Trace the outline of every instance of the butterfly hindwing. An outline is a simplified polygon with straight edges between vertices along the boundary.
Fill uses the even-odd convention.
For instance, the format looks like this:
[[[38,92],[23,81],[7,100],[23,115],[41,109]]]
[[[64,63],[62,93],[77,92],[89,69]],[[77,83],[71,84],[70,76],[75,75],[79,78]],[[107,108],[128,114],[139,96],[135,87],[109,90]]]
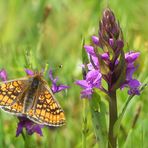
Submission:
[[[4,111],[9,112],[9,113],[21,116],[24,114],[22,114],[23,112],[23,104],[20,102],[15,102],[13,105],[9,106],[5,106],[1,107]]]
[[[21,96],[28,84],[26,83],[28,83],[26,79],[25,81],[24,79],[22,80],[16,80],[7,82],[7,81],[5,82],[0,85],[0,106],[9,106],[11,105],[18,100],[19,96],[20,98]]]
[[[33,120],[39,119],[37,120],[43,124],[51,126],[60,126],[64,124],[65,120],[64,113],[57,101],[55,99],[50,89],[47,85],[43,83],[39,86],[39,90],[36,98],[37,98],[36,102],[33,109],[34,111],[33,116],[29,115],[29,118]]]
[[[5,82],[0,85],[0,105],[3,110],[8,112],[11,113],[18,114],[16,113],[21,114],[23,110],[23,96],[26,90],[27,90],[28,84],[28,79],[26,79],[22,78],[22,79]]]

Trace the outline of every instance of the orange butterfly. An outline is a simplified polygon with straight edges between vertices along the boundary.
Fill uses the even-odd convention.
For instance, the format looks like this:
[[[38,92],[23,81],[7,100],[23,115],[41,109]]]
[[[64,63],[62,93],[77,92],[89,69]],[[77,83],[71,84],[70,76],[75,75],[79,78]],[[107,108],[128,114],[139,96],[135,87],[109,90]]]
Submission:
[[[65,119],[64,112],[55,98],[50,88],[47,83],[43,78],[42,75],[37,73],[31,76],[29,76],[15,80],[6,81],[1,83],[0,86],[0,107],[5,111],[9,113],[11,113],[18,116],[25,116],[34,122],[39,124],[51,126],[61,126],[65,123]]]

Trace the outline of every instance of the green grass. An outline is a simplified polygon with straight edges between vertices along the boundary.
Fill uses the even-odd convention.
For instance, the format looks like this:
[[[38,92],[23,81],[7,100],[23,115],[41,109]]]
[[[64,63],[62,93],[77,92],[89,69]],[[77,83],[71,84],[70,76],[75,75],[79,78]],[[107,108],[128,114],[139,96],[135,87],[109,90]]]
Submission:
[[[8,78],[13,79],[25,76],[24,68],[29,61],[33,69],[41,70],[46,64],[55,69],[54,74],[58,76],[61,82],[70,86],[71,87],[67,92],[56,95],[57,99],[65,111],[66,121],[66,126],[52,130],[47,128],[43,128],[43,137],[41,137],[36,134],[27,137],[26,144],[21,135],[17,138],[15,137],[16,127],[18,122],[16,117],[0,111],[0,147],[26,147],[24,146],[29,143],[29,147],[58,148],[62,147],[67,148],[75,147],[77,148],[82,147],[82,121],[83,117],[82,110],[83,103],[80,97],[80,88],[74,85],[74,81],[81,78],[81,71],[79,66],[81,63],[81,52],[82,38],[88,39],[92,34],[97,34],[99,18],[103,10],[107,5],[107,1],[89,0],[62,0],[58,1],[54,0],[6,0],[8,1],[2,0],[0,2],[0,68],[5,68],[8,73]],[[138,61],[139,65],[138,70],[135,76],[143,82],[148,78],[148,40],[148,8],[146,0],[126,0],[122,1],[114,0],[108,2],[110,7],[115,13],[123,30],[125,43],[128,43],[125,48],[126,52],[128,49],[141,51],[141,55]],[[135,97],[128,106],[128,109],[123,119],[122,125],[124,130],[120,131],[119,146],[132,148],[133,146],[137,148],[148,147],[147,135],[148,133],[148,97],[148,89],[146,88],[140,97]],[[98,147],[95,144],[95,137],[93,132],[89,108],[88,108],[87,113],[88,122],[87,125],[89,130],[86,139],[87,147]],[[118,93],[118,106],[119,112],[127,97],[126,90]],[[142,107],[140,115],[134,128],[131,130],[133,120],[137,107],[140,103]],[[45,11],[50,8],[47,18],[45,19]],[[26,59],[27,53],[29,54],[29,59]],[[59,65],[63,65],[61,69],[58,68]],[[86,102],[86,108],[88,105]]]

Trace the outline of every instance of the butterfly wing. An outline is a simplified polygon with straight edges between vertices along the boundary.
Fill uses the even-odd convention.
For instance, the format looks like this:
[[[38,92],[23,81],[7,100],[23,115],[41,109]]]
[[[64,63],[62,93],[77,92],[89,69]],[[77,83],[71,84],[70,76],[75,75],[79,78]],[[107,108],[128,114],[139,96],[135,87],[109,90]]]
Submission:
[[[16,80],[8,81],[5,82],[0,84],[0,106],[3,110],[8,112],[11,113],[19,114],[22,113],[23,109],[23,98],[24,98],[23,96],[29,85],[28,78],[29,77],[27,77],[20,79]]]
[[[65,118],[64,113],[58,102],[55,100],[54,96],[51,91],[51,90],[48,85],[47,85],[43,83],[39,87],[38,93],[37,93],[35,102],[33,107],[28,113],[28,117],[29,119],[34,121],[35,122],[40,123],[44,125],[53,126],[62,126],[65,122]]]

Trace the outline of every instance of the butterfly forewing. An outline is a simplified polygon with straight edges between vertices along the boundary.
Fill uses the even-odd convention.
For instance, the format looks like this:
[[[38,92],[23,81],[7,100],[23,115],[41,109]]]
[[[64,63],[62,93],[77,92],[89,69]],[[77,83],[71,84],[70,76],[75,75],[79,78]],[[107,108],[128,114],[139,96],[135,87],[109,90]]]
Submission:
[[[50,89],[46,84],[42,83],[41,84],[39,87],[39,89],[36,97],[37,99],[35,104],[34,105],[32,110],[35,112],[31,115],[29,112],[28,117],[29,118],[33,120],[39,119],[38,120],[38,121],[46,125],[53,126],[60,126],[64,124],[65,122],[65,120],[64,113],[59,104],[55,99],[53,94],[52,93]]]

